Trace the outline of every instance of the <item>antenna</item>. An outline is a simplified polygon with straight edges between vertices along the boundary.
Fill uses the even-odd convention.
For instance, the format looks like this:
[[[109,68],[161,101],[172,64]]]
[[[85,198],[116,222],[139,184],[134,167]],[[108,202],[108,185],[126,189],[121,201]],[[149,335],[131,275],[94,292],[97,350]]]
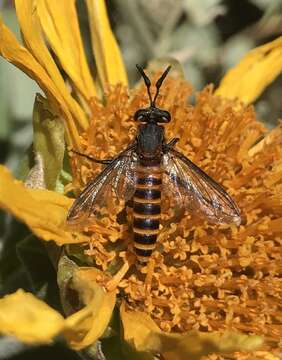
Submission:
[[[151,81],[150,80],[147,76],[144,71],[140,65],[136,64],[136,67],[137,69],[140,73],[144,80],[147,90],[150,101],[150,105],[151,107],[155,107],[155,102],[159,93],[160,88],[163,82],[171,68],[169,65],[161,76],[157,81],[155,85],[157,90],[153,100],[152,101],[152,96],[150,92]]]
[[[153,106],[154,102],[153,103],[152,97],[150,91],[151,82],[149,78],[147,76],[142,68],[142,67],[137,64],[136,63],[136,67],[137,69],[140,73],[144,80],[147,90],[148,95],[150,100],[150,106]]]
[[[171,68],[171,66],[168,66],[164,72],[161,76],[157,81],[155,85],[157,90],[155,96],[153,100],[152,105],[155,106],[155,102],[159,93],[160,88],[163,82]]]

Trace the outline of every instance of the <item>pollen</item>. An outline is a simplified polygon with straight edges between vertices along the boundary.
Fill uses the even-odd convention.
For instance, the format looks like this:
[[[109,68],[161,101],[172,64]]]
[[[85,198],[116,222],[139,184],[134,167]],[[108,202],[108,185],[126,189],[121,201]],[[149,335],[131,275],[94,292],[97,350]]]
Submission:
[[[192,329],[207,331],[231,329],[265,336],[264,351],[278,349],[282,336],[281,288],[282,200],[282,129],[281,124],[269,133],[257,119],[253,108],[234,100],[227,100],[214,95],[213,87],[209,86],[197,94],[195,106],[189,105],[188,100],[193,91],[190,85],[181,80],[168,78],[161,89],[157,106],[171,113],[172,121],[165,126],[166,139],[181,138],[175,147],[223,186],[236,201],[241,211],[242,225],[213,225],[188,211],[180,211],[177,202],[162,190],[162,227],[153,256],[154,262],[150,292],[146,292],[144,281],[149,265],[140,266],[133,265],[119,284],[119,293],[126,301],[127,309],[147,312],[163,331],[183,333]],[[143,85],[129,94],[123,86],[108,87],[103,104],[93,99],[91,104],[92,120],[89,129],[80,136],[84,153],[100,159],[107,159],[113,157],[126,147],[134,138],[137,126],[132,117],[136,110],[149,105],[145,89]],[[114,275],[122,265],[127,253],[133,250],[132,211],[130,204],[120,203],[114,194],[105,193],[99,216],[93,216],[93,222],[86,229],[91,236],[85,254],[108,275]],[[71,161],[74,178],[72,187],[81,191],[89,181],[101,171],[103,166],[73,154]]]

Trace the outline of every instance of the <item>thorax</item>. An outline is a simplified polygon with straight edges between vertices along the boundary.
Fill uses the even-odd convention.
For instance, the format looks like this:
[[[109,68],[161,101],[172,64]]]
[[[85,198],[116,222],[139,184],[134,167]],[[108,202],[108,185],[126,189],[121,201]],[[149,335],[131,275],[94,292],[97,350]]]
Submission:
[[[162,146],[164,138],[164,127],[154,123],[141,124],[138,130],[137,139],[137,150],[139,159],[149,160],[155,158],[155,160],[159,159],[160,160],[162,152]]]

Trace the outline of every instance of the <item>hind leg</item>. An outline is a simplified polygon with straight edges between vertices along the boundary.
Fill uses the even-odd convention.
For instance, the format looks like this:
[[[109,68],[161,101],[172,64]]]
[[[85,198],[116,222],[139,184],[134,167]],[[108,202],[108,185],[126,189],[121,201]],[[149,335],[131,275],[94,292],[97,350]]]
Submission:
[[[129,254],[127,258],[124,259],[125,262],[124,263],[117,273],[105,284],[105,287],[107,291],[112,291],[116,289],[121,281],[124,277],[129,269],[134,263],[136,258],[135,255],[131,254]]]
[[[153,275],[155,267],[155,259],[151,256],[148,262],[147,267],[147,273],[145,279],[145,293],[146,297],[149,297],[151,292],[152,284]]]

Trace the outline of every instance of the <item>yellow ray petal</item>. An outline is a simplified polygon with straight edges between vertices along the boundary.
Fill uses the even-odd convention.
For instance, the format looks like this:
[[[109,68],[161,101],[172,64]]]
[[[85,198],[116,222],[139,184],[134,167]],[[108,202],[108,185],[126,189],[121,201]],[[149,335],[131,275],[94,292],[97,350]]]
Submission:
[[[34,4],[34,0],[16,0],[15,3],[17,15],[25,43],[37,60],[44,68],[53,81],[73,116],[77,121],[77,125],[84,129],[88,128],[88,121],[83,111],[77,102],[72,98],[58,69],[47,47],[43,38],[42,31],[37,12],[37,9]]]
[[[263,91],[282,71],[282,36],[275,40],[262,46],[256,48],[250,51],[233,69],[229,70],[221,82],[216,92],[216,94],[226,98],[238,98],[244,102],[247,103],[253,102]]]
[[[37,10],[40,21],[45,34],[46,35],[51,46],[61,63],[63,68],[69,76],[83,97],[88,100],[95,96],[96,96],[96,90],[90,73],[85,54],[81,37],[77,15],[74,0],[62,0],[58,1],[42,0],[37,0]]]
[[[79,135],[73,118],[67,106],[60,93],[50,78],[45,70],[37,61],[29,51],[19,44],[17,40],[10,30],[5,25],[0,18],[0,55],[10,62],[12,63],[22,70],[33,79],[35,79],[52,103],[54,110],[61,114],[66,121],[67,125],[66,132],[67,130],[67,139],[69,143],[79,149]]]
[[[154,322],[148,315],[138,311],[126,311],[124,304],[121,307],[121,319],[123,324],[124,334],[124,338],[138,351],[161,353],[166,360],[183,360],[185,359],[198,360],[205,355],[216,352],[225,353],[237,351],[250,351],[256,348],[262,344],[262,339],[257,336],[250,336],[236,332],[231,332],[221,333],[217,332],[205,333],[194,331],[184,334],[178,334],[166,333],[160,330]]]
[[[17,292],[0,299],[0,332],[3,334],[9,335],[17,337],[21,341],[27,343],[50,343],[54,337],[64,329],[64,320],[62,316],[42,301],[38,299],[31,294],[19,289]]]
[[[10,212],[22,221],[26,223],[37,236],[47,241],[53,240],[59,245],[74,243],[86,242],[87,238],[80,234],[75,235],[65,229],[65,220],[67,212],[72,203],[72,200],[58,193],[52,191],[35,189],[29,189],[25,187],[22,182],[15,180],[4,166],[0,166],[0,207]]]
[[[16,293],[6,296],[0,300],[0,333],[14,336],[26,343],[36,344],[37,343],[50,343],[54,337],[61,333],[64,334],[71,347],[77,350],[87,347],[97,341],[105,331],[110,321],[115,304],[116,298],[115,292],[108,293],[104,291],[102,287],[97,284],[95,280],[100,271],[94,268],[77,268],[74,271],[73,275],[71,279],[72,292],[76,291],[80,299],[86,306],[77,312],[65,319],[56,311],[30,293],[27,293],[20,289]]]
[[[86,307],[66,319],[66,326],[70,329],[64,333],[71,347],[76,350],[79,350],[92,344],[104,334],[112,315],[116,300],[116,292],[106,292],[101,286],[96,283],[97,276],[101,273],[98,269],[92,268],[81,268],[74,273],[72,284],[73,289],[79,292],[81,298]]]
[[[123,326],[124,334],[124,339],[130,343],[137,351],[153,351],[158,352],[160,349],[160,344],[158,340],[156,340],[155,334],[161,333],[160,329],[148,315],[144,313],[134,311],[126,311],[124,304],[123,303],[120,309],[121,318]]]
[[[119,83],[127,85],[127,76],[119,48],[111,29],[104,0],[86,0],[88,10],[93,52],[95,57],[99,77],[103,87],[105,89],[106,84],[115,84]]]

